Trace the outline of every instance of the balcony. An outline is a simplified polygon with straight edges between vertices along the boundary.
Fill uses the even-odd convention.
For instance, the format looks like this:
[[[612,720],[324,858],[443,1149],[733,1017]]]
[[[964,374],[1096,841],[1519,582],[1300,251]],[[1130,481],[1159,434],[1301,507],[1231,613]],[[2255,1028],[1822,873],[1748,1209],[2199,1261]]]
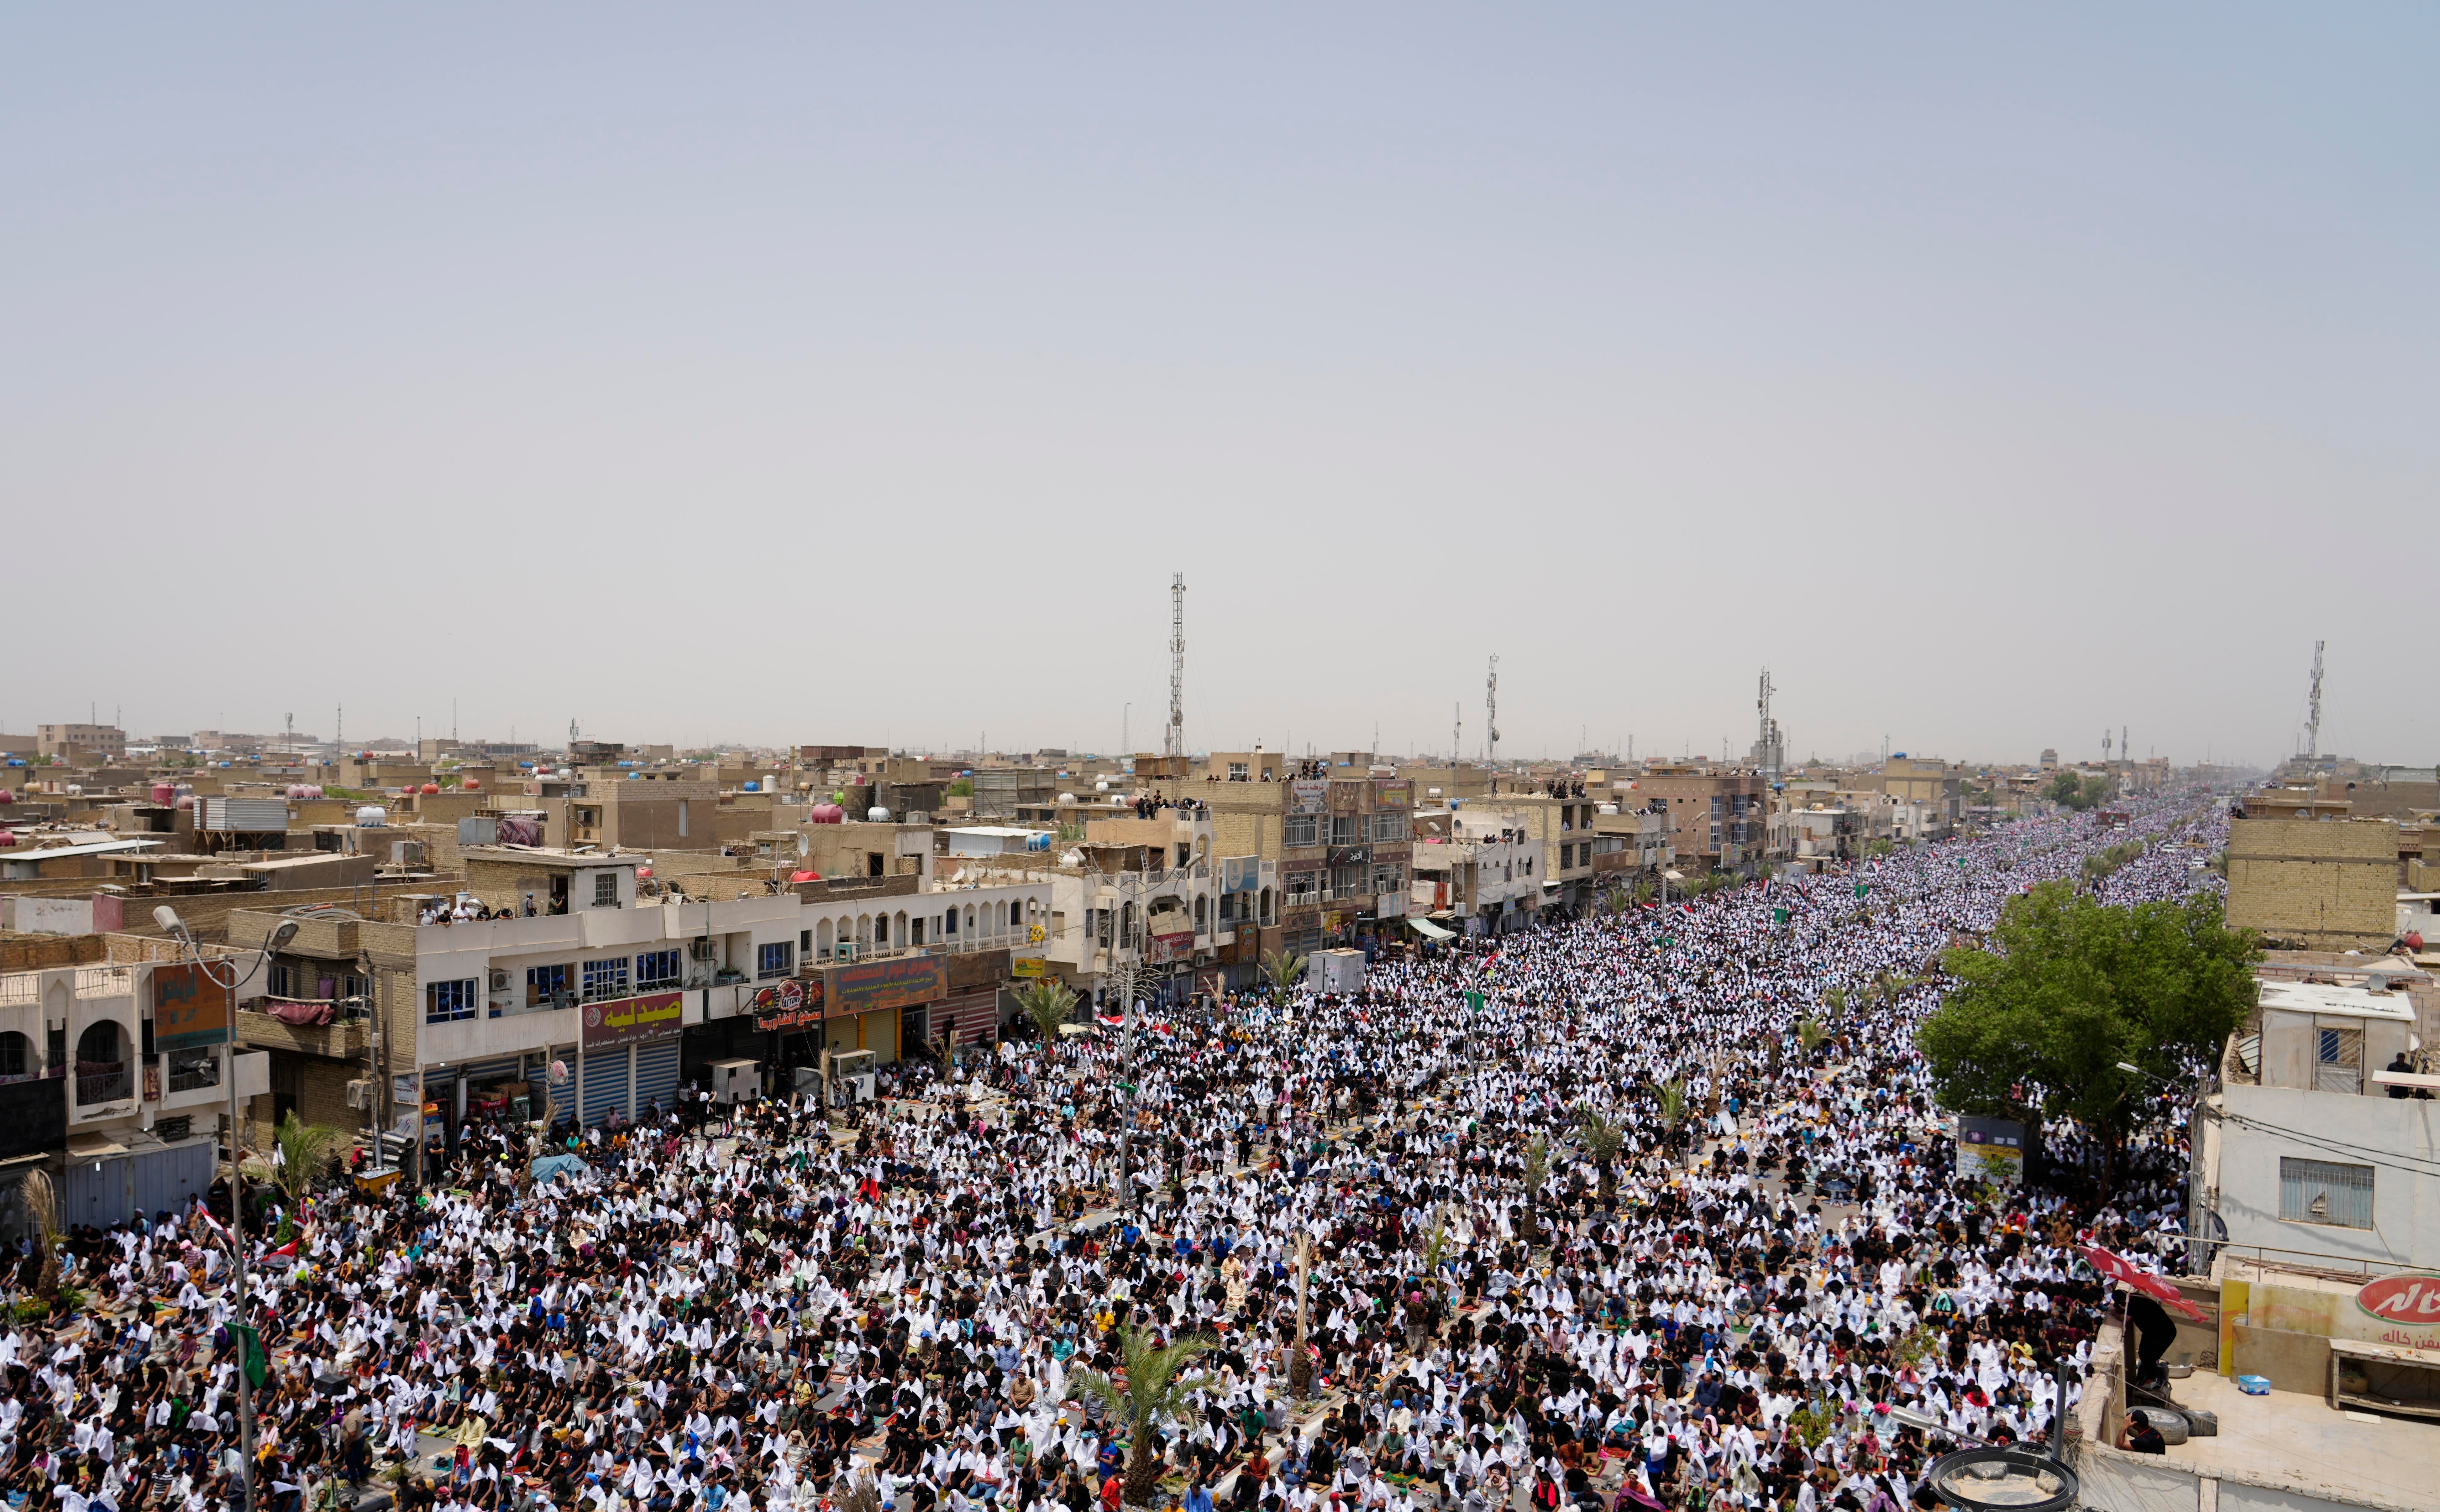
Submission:
[[[126,1061],[103,1062],[78,1060],[76,1071],[76,1101],[80,1108],[115,1101],[131,1095],[130,1067]]]
[[[360,1007],[325,1004],[333,1009],[328,1023],[292,1023],[270,1013],[243,1007],[238,1014],[238,1038],[242,1043],[260,1049],[281,1049],[332,1058],[349,1059],[363,1057],[369,1048],[370,1023]],[[285,1002],[301,1000],[260,1000]]]

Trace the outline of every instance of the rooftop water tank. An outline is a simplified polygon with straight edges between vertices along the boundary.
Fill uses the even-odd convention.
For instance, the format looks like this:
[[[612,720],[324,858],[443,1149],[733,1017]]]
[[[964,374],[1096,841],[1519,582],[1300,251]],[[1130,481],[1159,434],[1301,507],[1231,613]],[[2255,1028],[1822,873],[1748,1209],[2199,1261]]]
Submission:
[[[175,790],[171,785],[165,783],[155,783],[151,786],[151,798],[153,803],[167,806],[175,797]]]
[[[1077,801],[1076,796],[1071,792],[1064,792],[1059,794],[1056,801],[1059,806],[1073,806]]]
[[[421,792],[425,795],[435,795],[440,791],[439,784],[434,782],[426,782],[421,786]]]
[[[891,819],[890,811],[887,807],[875,806],[868,810],[868,821],[874,823],[889,823]]]
[[[355,825],[365,827],[381,827],[386,824],[386,809],[381,806],[368,804],[358,808],[354,812]]]
[[[1109,784],[1106,779],[1097,781],[1095,789],[1096,792],[1105,792],[1109,791]]]
[[[836,825],[844,822],[845,810],[836,804],[825,803],[813,806],[808,817],[812,823],[821,825]]]
[[[746,779],[742,782],[741,787],[742,791],[751,792],[760,791],[760,783],[754,779]]]

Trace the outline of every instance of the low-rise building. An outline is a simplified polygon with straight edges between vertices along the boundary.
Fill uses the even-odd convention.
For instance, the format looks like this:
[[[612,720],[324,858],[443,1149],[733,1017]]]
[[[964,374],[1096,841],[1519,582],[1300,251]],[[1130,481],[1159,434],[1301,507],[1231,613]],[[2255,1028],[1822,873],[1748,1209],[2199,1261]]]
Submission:
[[[2231,820],[2226,856],[2229,925],[2257,931],[2269,944],[2326,951],[2384,950],[2394,941],[2399,874],[2398,827],[2392,821],[2251,817],[2254,800],[2248,796],[2248,817]]]

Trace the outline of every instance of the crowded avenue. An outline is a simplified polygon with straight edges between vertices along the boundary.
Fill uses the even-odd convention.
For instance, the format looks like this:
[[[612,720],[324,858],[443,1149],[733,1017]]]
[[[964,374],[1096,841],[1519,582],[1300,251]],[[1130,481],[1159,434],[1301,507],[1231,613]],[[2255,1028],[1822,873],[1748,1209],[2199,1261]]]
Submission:
[[[1410,1512],[1418,1508],[1897,1508],[1925,1504],[1926,1417],[1983,1440],[2045,1441],[2058,1361],[2082,1361],[2107,1295],[2075,1244],[2146,1255],[2179,1229],[2183,1144],[2167,1096],[2103,1191],[2071,1128],[2049,1130],[2050,1180],[2019,1193],[1959,1180],[1911,1030],[1943,995],[1939,952],[1982,936],[2007,898],[2048,879],[2096,888],[2113,904],[2219,885],[2199,864],[2226,824],[2197,793],[2135,803],[2118,827],[2070,813],[1895,851],[1844,872],[1742,884],[1375,959],[1358,994],[1258,992],[1082,1025],[1046,1048],[1023,1019],[955,1067],[893,1071],[876,1102],[826,1112],[812,1095],[725,1108],[694,1092],[634,1123],[577,1130],[476,1126],[422,1192],[374,1199],[339,1180],[294,1212],[270,1200],[250,1220],[241,1321],[223,1204],[68,1236],[56,1284],[32,1252],[12,1272],[0,1450],[10,1504],[106,1512],[241,1505],[240,1321],[260,1329],[251,1481],[260,1505],[709,1512],[773,1508]],[[2162,844],[2095,881],[2083,860],[2132,838]],[[1130,1401],[1179,1372],[1147,1429]]]

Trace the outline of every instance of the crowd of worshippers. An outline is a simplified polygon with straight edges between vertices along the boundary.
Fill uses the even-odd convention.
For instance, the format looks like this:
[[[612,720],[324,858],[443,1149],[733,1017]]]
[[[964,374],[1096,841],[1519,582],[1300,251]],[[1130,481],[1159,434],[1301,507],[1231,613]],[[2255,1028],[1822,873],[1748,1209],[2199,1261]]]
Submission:
[[[13,1503],[98,1512],[233,1506],[246,1468],[259,1504],[300,1512],[381,1485],[404,1508],[573,1511],[1114,1512],[1125,1502],[1192,1512],[1382,1512],[1506,1507],[1882,1509],[1930,1504],[1920,1474],[1943,1442],[1891,1414],[1900,1405],[1979,1439],[2040,1443],[2054,1430],[2054,1365],[2080,1379],[2105,1296],[2072,1247],[2175,1228],[2184,1133],[2169,1098],[2101,1191],[2072,1130],[2052,1134],[2059,1180],[2014,1193],[1962,1181],[1909,1029],[1944,991],[1937,953],[2032,881],[2074,877],[2082,855],[2127,836],[2066,815],[1892,855],[1858,875],[1744,884],[1690,902],[1570,920],[1377,965],[1358,994],[1243,992],[1197,1011],[1143,1005],[1134,1025],[1048,1045],[1010,1042],[900,1096],[842,1112],[805,1098],[716,1107],[699,1090],[610,1128],[475,1130],[418,1192],[371,1197],[336,1179],[296,1207],[247,1187],[248,1296],[232,1295],[226,1184],[191,1208],[23,1251],[0,1352],[0,1466]],[[1191,1340],[1177,1411],[1138,1431],[1113,1380],[1122,1361]],[[2157,849],[2109,877],[2113,898],[2169,897],[2218,881]],[[241,1310],[263,1342],[250,1464],[237,1423]],[[2136,835],[2210,839],[2211,812],[2157,800],[2135,809]],[[541,1149],[584,1162],[538,1183],[527,1167]],[[1620,1135],[1597,1152],[1588,1117]]]

